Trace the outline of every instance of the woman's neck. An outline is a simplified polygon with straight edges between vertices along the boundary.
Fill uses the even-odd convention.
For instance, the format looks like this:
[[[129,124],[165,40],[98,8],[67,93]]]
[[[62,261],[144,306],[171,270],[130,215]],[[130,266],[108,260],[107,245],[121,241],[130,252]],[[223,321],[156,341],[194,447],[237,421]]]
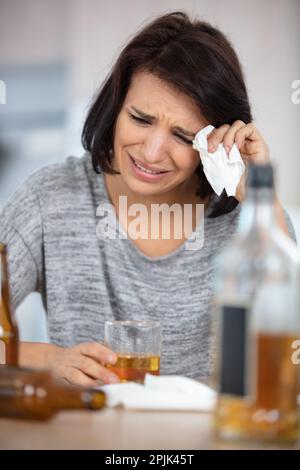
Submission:
[[[151,257],[159,257],[170,253],[177,249],[190,235],[197,228],[204,213],[203,209],[207,207],[210,197],[208,197],[204,200],[195,195],[197,186],[197,175],[194,175],[193,181],[186,182],[179,187],[174,191],[162,194],[149,196],[132,192],[124,182],[120,175],[103,174],[109,198],[116,212],[116,216],[123,227],[129,238],[133,238],[135,244],[141,252]],[[158,205],[167,204],[171,210],[169,215],[168,210],[160,214],[151,213],[154,208],[154,204]],[[144,209],[137,215],[135,211],[131,212],[130,209],[136,203],[141,203]],[[132,230],[131,224],[138,231],[138,235],[133,237]],[[173,210],[173,204],[179,204],[182,210]],[[123,204],[121,196],[127,197],[126,204]],[[139,219],[137,224],[136,216]],[[200,206],[204,203],[204,208]]]
[[[111,202],[117,210],[119,203],[119,196],[126,196],[128,207],[132,204],[139,203],[145,205],[147,209],[150,209],[152,204],[167,204],[170,206],[176,203],[181,205],[188,204],[207,204],[209,198],[203,199],[196,195],[197,182],[198,180],[196,173],[188,180],[183,182],[171,191],[154,195],[146,195],[134,192],[128,186],[120,175],[104,174],[104,177],[108,194]]]

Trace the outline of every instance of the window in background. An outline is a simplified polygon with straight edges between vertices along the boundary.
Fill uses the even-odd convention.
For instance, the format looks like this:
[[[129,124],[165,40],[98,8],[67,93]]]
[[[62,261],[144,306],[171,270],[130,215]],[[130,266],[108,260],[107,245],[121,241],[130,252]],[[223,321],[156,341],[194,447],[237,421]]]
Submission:
[[[0,106],[0,208],[10,196],[28,176],[41,167],[65,159],[65,129],[66,125],[69,72],[67,64],[63,63],[43,64],[0,67],[0,76],[6,85],[6,104]],[[45,315],[40,296],[36,293],[29,295],[16,312],[22,340],[35,341],[47,341],[47,335]]]

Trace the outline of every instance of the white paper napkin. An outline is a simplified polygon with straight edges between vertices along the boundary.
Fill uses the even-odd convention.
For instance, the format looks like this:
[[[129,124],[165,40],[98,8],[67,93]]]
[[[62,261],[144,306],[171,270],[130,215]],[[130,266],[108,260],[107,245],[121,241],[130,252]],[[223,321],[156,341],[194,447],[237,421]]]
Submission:
[[[236,189],[243,173],[245,170],[245,165],[242,159],[236,144],[233,145],[228,156],[222,143],[219,145],[218,149],[213,153],[208,152],[207,140],[207,136],[214,128],[214,126],[209,125],[198,132],[193,141],[193,148],[199,152],[203,167],[204,172],[208,181],[215,192],[219,197],[224,188],[228,196],[234,196],[236,193]]]
[[[106,385],[100,387],[106,394],[108,407],[122,406],[127,409],[144,410],[183,410],[212,411],[215,405],[216,397],[216,392],[208,386],[189,378],[178,376],[155,376],[148,373],[145,378],[145,384],[143,385],[132,382],[116,384]]]

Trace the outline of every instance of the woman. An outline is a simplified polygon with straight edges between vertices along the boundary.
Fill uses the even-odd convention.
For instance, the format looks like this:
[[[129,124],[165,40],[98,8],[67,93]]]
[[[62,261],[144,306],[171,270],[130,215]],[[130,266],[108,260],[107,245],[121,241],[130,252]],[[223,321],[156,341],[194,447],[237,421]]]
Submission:
[[[161,372],[200,377],[209,374],[209,357],[210,305],[213,283],[213,257],[235,232],[239,211],[239,203],[244,199],[244,179],[240,183],[235,197],[216,197],[204,174],[198,153],[192,148],[192,139],[198,131],[211,123],[215,128],[208,137],[209,151],[214,151],[222,142],[228,152],[235,142],[245,162],[267,161],[269,157],[268,147],[253,123],[247,94],[240,65],[235,53],[223,34],[206,23],[191,20],[183,13],[176,12],[161,17],[145,28],[125,47],[90,110],[83,129],[83,143],[87,153],[80,159],[71,157],[63,164],[51,165],[35,173],[7,204],[1,216],[0,239],[8,244],[12,303],[14,309],[31,291],[40,291],[47,313],[50,344],[21,343],[20,360],[23,365],[50,367],[60,376],[73,383],[92,386],[98,378],[107,383],[119,380],[104,365],[116,360],[115,354],[102,345],[104,321],[108,319],[157,319],[162,323],[163,341]],[[158,225],[159,237],[133,237],[125,228],[134,218],[132,213],[120,209],[120,196],[126,196],[127,208],[137,203],[150,210],[153,204],[165,204],[183,208],[186,203],[192,205],[192,231],[177,238],[174,233],[164,239],[159,221]],[[109,205],[116,211],[106,219],[113,225],[118,219],[123,237],[107,237],[96,214],[97,208]],[[199,235],[203,226],[197,215],[197,203],[204,206],[204,243],[200,250],[186,249],[189,236]],[[277,206],[282,228],[288,231],[285,215],[278,201]],[[171,219],[171,227],[176,223],[176,213]]]

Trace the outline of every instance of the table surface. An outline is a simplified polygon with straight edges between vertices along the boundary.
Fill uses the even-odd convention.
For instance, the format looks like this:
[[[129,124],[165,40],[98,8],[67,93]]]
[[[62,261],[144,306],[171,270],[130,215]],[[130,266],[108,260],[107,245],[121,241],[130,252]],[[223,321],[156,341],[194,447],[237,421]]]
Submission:
[[[213,429],[213,419],[211,413],[194,412],[131,411],[122,409],[113,409],[105,408],[97,412],[87,411],[71,411],[58,413],[54,418],[45,422],[23,421],[11,419],[0,419],[0,449],[73,449],[138,450],[143,449],[147,450],[216,449],[300,449],[300,440],[293,445],[285,446],[242,443],[222,443],[215,439]]]

